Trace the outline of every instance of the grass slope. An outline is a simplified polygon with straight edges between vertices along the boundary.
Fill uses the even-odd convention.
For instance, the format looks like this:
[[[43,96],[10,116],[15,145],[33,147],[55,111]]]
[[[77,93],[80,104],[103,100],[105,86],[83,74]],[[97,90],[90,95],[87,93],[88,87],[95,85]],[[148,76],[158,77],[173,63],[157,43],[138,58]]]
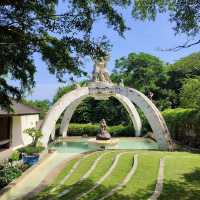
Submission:
[[[124,154],[120,157],[116,167],[112,172],[102,183],[99,187],[98,187],[92,192],[80,199],[83,200],[93,200],[98,199],[103,196],[107,193],[113,188],[117,186],[117,184],[121,182],[123,180],[130,170],[132,166],[133,160],[133,156],[134,156],[133,152],[129,152],[129,153]]]
[[[136,170],[136,172],[132,178],[123,189],[107,199],[112,200],[124,199],[129,200],[141,200],[148,199],[153,192],[155,188],[159,166],[159,164],[160,158],[164,155],[161,153],[155,152],[151,154],[150,152],[146,153],[139,153],[138,162],[138,166]]]
[[[149,198],[152,194],[155,188],[158,174],[160,158],[165,157],[164,178],[164,188],[159,200],[200,200],[200,158],[199,154],[188,153],[184,152],[172,152],[150,151],[130,151],[129,153],[121,156],[116,167],[103,183],[93,191],[80,200],[96,200],[103,196],[123,180],[131,168],[134,154],[138,154],[138,167],[135,174],[125,187],[106,200],[144,200]],[[111,151],[104,156],[99,162],[95,169],[86,180],[79,182],[80,178],[86,173],[97,158],[101,153],[93,154],[82,161],[73,175],[66,181],[65,185],[58,190],[55,190],[55,193],[50,193],[51,188],[58,186],[58,183],[66,176],[77,161],[76,159],[69,162],[64,170],[60,172],[60,173],[53,183],[42,192],[37,195],[34,199],[41,200],[50,199],[54,200],[63,199],[67,199],[74,200],[82,194],[92,188],[99,179],[108,171],[112,164],[114,158],[121,150]],[[69,193],[62,197],[58,197],[59,193],[69,187],[73,188]]]
[[[89,189],[93,187],[94,183],[96,183],[108,170],[112,164],[113,160],[117,153],[118,152],[107,152],[99,162],[95,169],[90,175],[88,178],[81,182],[79,182],[73,185],[73,189],[67,194],[62,198],[64,199],[73,199],[84,192],[88,191]]]
[[[165,172],[164,185],[164,189],[159,199],[160,200],[170,200],[177,199],[186,200],[200,200],[200,157],[197,153],[197,155],[187,153],[181,155],[180,152],[179,154],[171,156],[166,158]]]

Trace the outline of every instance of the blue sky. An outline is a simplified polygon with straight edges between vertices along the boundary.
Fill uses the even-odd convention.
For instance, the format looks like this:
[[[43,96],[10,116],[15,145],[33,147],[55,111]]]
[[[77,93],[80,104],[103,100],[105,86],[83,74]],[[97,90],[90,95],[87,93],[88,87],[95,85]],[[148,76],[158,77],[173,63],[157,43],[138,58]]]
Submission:
[[[158,16],[156,22],[143,22],[134,20],[131,16],[131,10],[126,10],[122,12],[127,24],[132,30],[125,32],[125,38],[121,37],[104,23],[103,20],[99,20],[95,25],[93,32],[94,36],[97,37],[101,35],[106,35],[110,41],[113,46],[110,55],[110,59],[108,63],[108,68],[111,72],[114,66],[115,60],[123,56],[127,56],[129,53],[134,52],[138,53],[141,52],[149,53],[158,57],[162,60],[166,62],[172,63],[180,58],[188,55],[194,52],[199,51],[199,46],[196,46],[175,52],[163,51],[159,51],[158,48],[169,48],[174,47],[185,42],[187,38],[183,35],[174,35],[174,31],[172,29],[173,25],[169,23],[167,14]],[[35,78],[36,82],[36,86],[33,90],[32,94],[28,95],[28,99],[47,99],[51,100],[56,91],[59,86],[65,85],[66,84],[61,84],[57,81],[55,76],[49,74],[47,68],[46,64],[42,61],[39,55],[34,56],[35,63],[37,67],[37,72]],[[86,59],[85,62],[85,68],[90,74],[93,67],[93,63]],[[59,10],[60,12],[62,8],[60,6]]]

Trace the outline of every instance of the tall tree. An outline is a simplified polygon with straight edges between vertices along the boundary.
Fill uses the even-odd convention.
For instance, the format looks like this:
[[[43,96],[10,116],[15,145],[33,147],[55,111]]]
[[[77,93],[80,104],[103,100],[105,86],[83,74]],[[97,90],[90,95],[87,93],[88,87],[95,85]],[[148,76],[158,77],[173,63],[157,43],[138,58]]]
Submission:
[[[40,110],[40,119],[44,119],[45,116],[49,109],[51,105],[51,102],[48,100],[29,100],[23,99],[21,102],[26,105],[32,106],[32,107],[37,109]]]
[[[186,81],[184,80],[191,78],[195,78],[196,76],[200,76],[200,53],[198,52],[182,58],[177,61],[173,64],[168,67],[168,73],[169,77],[167,87],[171,90],[175,92],[173,103],[173,107],[178,107],[180,104],[180,100],[179,95],[184,82]]]
[[[138,54],[134,53],[130,53],[127,57],[123,57],[117,60],[116,61],[115,68],[111,77],[114,81],[119,83],[119,82],[123,79],[125,85],[131,87],[135,88],[149,96],[154,95],[151,97],[155,101],[160,108],[161,109],[163,109],[170,106],[169,97],[169,92],[170,91],[166,90],[166,85],[168,78],[166,71],[166,67],[163,62],[156,57],[152,55],[144,53],[140,53]]]
[[[199,77],[191,78],[185,80],[182,88],[180,94],[180,98],[181,106],[185,108],[193,108],[198,110],[199,112],[200,110],[200,75]]]
[[[95,0],[86,1],[78,0],[62,1],[65,11],[61,13],[56,12],[56,7],[59,1],[55,0],[2,0],[0,3],[0,106],[8,109],[12,99],[20,99],[24,92],[31,89],[34,85],[34,75],[36,71],[36,67],[33,61],[33,54],[38,53],[42,55],[42,59],[46,62],[50,73],[55,74],[59,81],[64,81],[64,74],[69,73],[76,75],[81,75],[86,74],[82,65],[82,60],[85,56],[89,56],[93,58],[98,58],[105,55],[110,46],[105,36],[98,38],[93,38],[92,33],[93,26],[96,20],[103,17],[106,23],[121,35],[126,30],[126,26],[122,17],[116,8],[119,6],[124,7],[130,4],[129,0],[109,0],[111,1],[103,0],[99,1]],[[20,86],[12,86],[7,78],[11,79],[18,80]]]

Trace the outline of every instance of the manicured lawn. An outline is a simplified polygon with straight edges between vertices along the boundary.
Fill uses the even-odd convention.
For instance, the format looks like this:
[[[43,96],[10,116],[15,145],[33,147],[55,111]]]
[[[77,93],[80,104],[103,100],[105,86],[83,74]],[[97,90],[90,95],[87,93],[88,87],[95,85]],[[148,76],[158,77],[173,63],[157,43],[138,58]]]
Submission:
[[[165,176],[164,189],[159,199],[162,200],[176,199],[187,200],[200,200],[200,155],[184,154],[183,155],[177,154],[177,156],[173,156],[166,158]]]
[[[124,154],[121,156],[116,166],[111,174],[103,181],[101,185],[84,197],[80,199],[82,200],[93,200],[98,199],[103,196],[119,183],[123,180],[132,167],[133,159],[134,154],[131,151],[130,153]]]
[[[148,152],[149,153],[139,153],[138,162],[138,166],[136,172],[132,178],[128,183],[123,189],[107,199],[112,200],[124,199],[129,200],[141,200],[148,199],[154,191],[159,167],[159,163],[160,159],[163,155],[163,153],[160,153],[156,152],[152,153]]]
[[[102,158],[98,163],[98,164],[95,169],[87,179],[81,182],[79,182],[73,185],[73,189],[66,195],[64,197],[65,199],[69,198],[72,199],[87,191],[94,186],[94,185],[109,169],[113,161],[113,160],[117,154],[117,152],[107,152],[109,153],[105,153],[105,154]]]
[[[78,159],[71,160],[63,171],[62,170],[52,184],[34,198],[35,200],[52,199],[52,200],[63,199],[76,200],[80,197],[80,200],[94,200],[99,199],[105,195],[123,181],[126,176],[130,171],[132,167],[134,154],[138,154],[138,166],[135,173],[125,187],[117,191],[105,200],[144,200],[150,198],[155,189],[159,169],[160,159],[165,157],[164,176],[164,187],[159,200],[200,200],[200,155],[186,152],[173,152],[151,151],[128,151],[128,153],[122,155],[119,159],[116,166],[108,177],[97,187],[93,190],[89,192],[88,191],[95,186],[96,182],[98,181],[106,174],[113,164],[116,157],[122,151],[117,150],[115,151],[105,151],[92,154],[89,157],[83,158],[75,171],[63,185],[59,184],[72,168],[77,163]],[[80,177],[84,176],[101,154],[104,154],[98,162],[98,163],[87,179],[80,181]],[[65,189],[71,189],[67,193],[59,197],[60,193],[67,190]],[[85,192],[88,192],[86,196],[80,196]],[[57,188],[52,191],[52,188]]]

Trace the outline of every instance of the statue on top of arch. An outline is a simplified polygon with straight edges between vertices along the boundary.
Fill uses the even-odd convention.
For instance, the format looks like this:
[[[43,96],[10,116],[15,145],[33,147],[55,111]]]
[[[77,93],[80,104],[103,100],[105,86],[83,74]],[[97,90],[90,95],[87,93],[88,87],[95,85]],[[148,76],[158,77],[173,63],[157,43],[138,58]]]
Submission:
[[[95,63],[92,75],[92,81],[97,82],[101,82],[112,83],[112,82],[109,76],[107,69],[107,63],[109,56],[105,56],[107,57],[103,57],[97,60],[95,60]]]

